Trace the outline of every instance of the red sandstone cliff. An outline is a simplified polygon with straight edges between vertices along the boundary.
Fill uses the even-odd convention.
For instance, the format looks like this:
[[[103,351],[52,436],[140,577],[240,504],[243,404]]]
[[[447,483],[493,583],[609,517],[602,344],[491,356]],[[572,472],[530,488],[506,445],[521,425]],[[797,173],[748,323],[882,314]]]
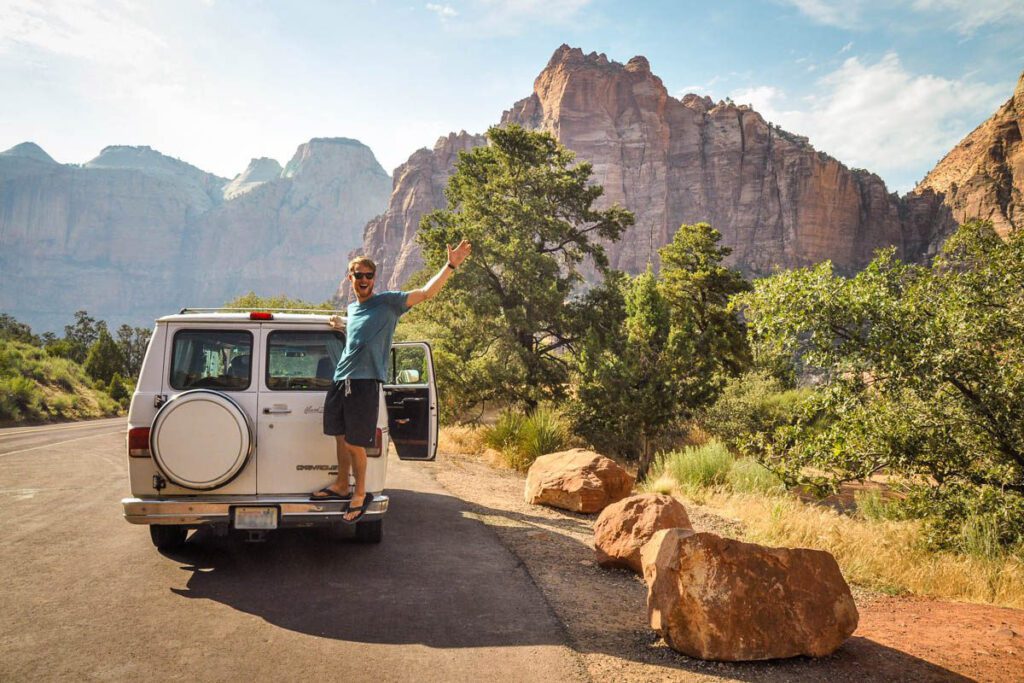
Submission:
[[[624,65],[562,45],[535,81],[533,95],[516,103],[500,121],[553,132],[560,141],[594,166],[594,180],[605,188],[604,202],[618,202],[636,214],[636,225],[608,250],[612,266],[631,272],[641,272],[682,223],[706,221],[723,233],[723,242],[733,248],[732,263],[751,275],[768,274],[775,268],[807,265],[830,258],[840,270],[851,271],[866,265],[876,248],[894,244],[905,258],[919,258],[932,240],[931,219],[943,211],[937,202],[924,198],[908,212],[875,174],[852,170],[808,145],[807,140],[774,127],[749,108],[689,95],[680,100],[670,96],[644,57],[635,57]],[[421,265],[413,238],[422,214],[444,205],[443,187],[453,168],[456,150],[484,143],[482,136],[459,135],[441,139],[434,151],[419,150],[396,173],[388,212],[367,225],[363,250],[380,261],[384,285],[398,288]],[[915,230],[906,231],[901,211],[915,216]]]
[[[991,220],[999,233],[1005,236],[1010,230],[1024,227],[1024,90],[1024,73],[1022,73],[1012,97],[990,118],[979,126],[945,156],[907,198],[931,192],[941,195],[943,204],[950,209],[956,224],[975,218]]]

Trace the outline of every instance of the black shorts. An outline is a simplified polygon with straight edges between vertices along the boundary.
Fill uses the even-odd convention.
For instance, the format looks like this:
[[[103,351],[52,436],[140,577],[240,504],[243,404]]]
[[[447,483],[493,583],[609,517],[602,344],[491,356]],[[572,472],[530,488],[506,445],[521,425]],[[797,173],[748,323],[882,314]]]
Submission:
[[[344,435],[348,443],[365,447],[375,446],[375,434],[378,420],[380,381],[367,379],[336,380],[326,394],[323,415],[323,430],[326,435],[338,436]]]

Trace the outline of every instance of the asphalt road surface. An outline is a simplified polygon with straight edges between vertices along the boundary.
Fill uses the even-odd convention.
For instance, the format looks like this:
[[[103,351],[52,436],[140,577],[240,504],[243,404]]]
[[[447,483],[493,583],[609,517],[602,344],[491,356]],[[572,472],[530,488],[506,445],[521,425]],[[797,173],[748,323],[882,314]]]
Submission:
[[[100,679],[105,680],[292,680],[573,681],[587,678],[579,656],[567,645],[563,628],[522,566],[485,526],[468,515],[466,503],[448,494],[417,463],[390,462],[388,491],[392,498],[382,545],[363,545],[314,530],[281,530],[259,545],[197,531],[180,551],[163,555],[152,546],[147,528],[122,521],[120,499],[128,495],[123,418],[67,425],[0,429],[0,680]]]

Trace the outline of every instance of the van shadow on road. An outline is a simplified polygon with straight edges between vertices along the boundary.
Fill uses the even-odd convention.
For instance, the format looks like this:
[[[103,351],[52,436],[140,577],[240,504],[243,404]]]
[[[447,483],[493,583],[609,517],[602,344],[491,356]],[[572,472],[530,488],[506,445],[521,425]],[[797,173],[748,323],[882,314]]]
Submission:
[[[466,515],[466,503],[450,496],[404,490],[389,490],[391,509],[385,519],[384,541],[378,546],[339,540],[323,530],[299,529],[276,531],[265,544],[248,544],[234,538],[217,538],[201,529],[181,549],[166,556],[183,563],[182,570],[192,572],[185,589],[171,589],[181,597],[217,601],[286,629],[318,636],[358,642],[402,644],[415,643],[442,648],[520,645],[565,644],[565,633],[521,563],[499,543],[482,523]]]

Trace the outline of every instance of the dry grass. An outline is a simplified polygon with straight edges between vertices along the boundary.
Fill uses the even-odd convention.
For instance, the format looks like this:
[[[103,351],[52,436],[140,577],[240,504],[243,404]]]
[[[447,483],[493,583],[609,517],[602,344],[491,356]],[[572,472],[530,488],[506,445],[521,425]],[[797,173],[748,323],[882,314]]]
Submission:
[[[438,443],[438,451],[457,454],[475,454],[484,451],[485,428],[480,426],[453,425],[443,427],[440,431]]]
[[[782,496],[777,497],[706,491],[700,496],[702,504],[717,514],[742,523],[742,540],[768,545],[813,548],[828,551],[835,557],[848,581],[870,589],[896,594],[903,593],[1020,608],[1024,608],[1024,561],[1018,556],[987,558],[927,550],[920,541],[920,523],[915,521],[871,521],[840,514],[830,509]],[[671,481],[652,482],[652,488],[672,491]],[[676,490],[676,495],[687,498]]]

